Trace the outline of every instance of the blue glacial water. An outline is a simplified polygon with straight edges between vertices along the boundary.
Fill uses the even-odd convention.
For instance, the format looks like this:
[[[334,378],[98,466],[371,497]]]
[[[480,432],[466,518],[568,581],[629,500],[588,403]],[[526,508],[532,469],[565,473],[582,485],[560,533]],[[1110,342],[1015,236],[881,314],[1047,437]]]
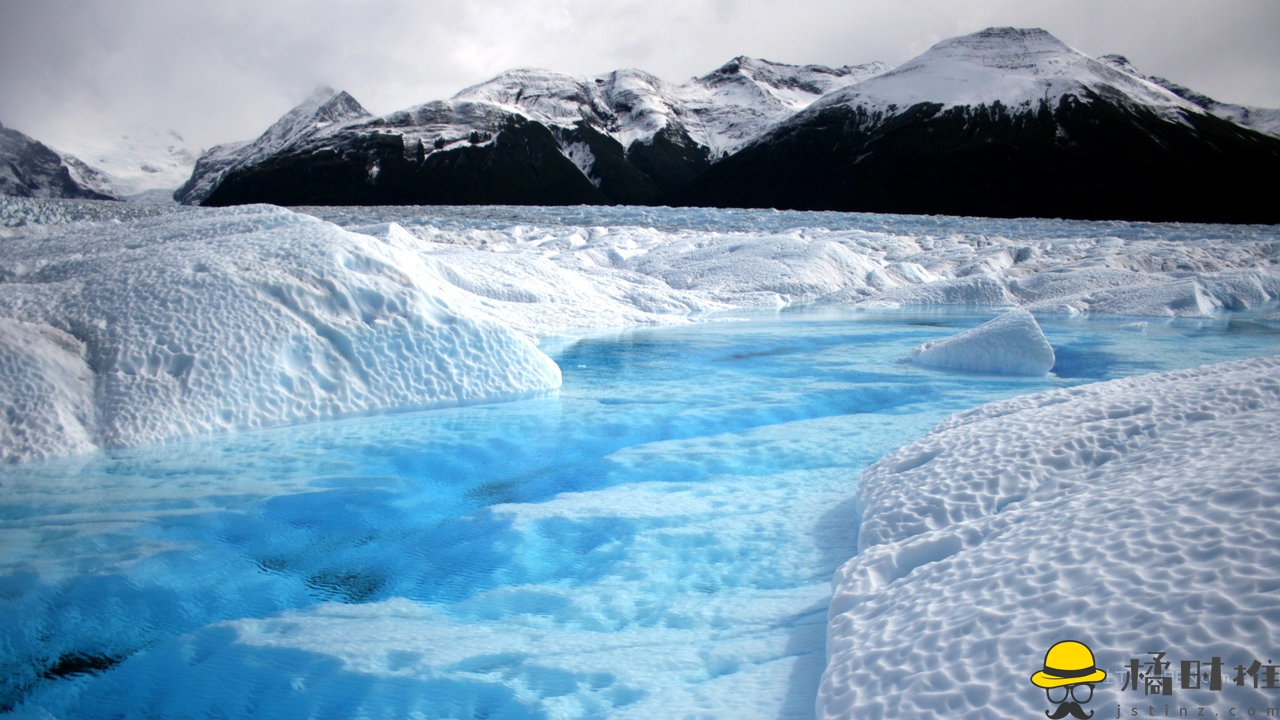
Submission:
[[[911,347],[976,325],[990,315],[945,311],[879,313],[830,311],[753,316],[672,328],[638,330],[546,345],[565,375],[556,395],[517,402],[378,416],[185,441],[0,469],[0,707],[22,717],[351,717],[569,718],[592,717],[810,717],[821,670],[830,574],[856,550],[855,490],[860,470],[953,412],[1012,395],[1141,373],[1280,352],[1280,326],[1240,316],[1216,321],[1040,318],[1059,360],[1049,378],[1014,378],[929,371],[908,364]]]

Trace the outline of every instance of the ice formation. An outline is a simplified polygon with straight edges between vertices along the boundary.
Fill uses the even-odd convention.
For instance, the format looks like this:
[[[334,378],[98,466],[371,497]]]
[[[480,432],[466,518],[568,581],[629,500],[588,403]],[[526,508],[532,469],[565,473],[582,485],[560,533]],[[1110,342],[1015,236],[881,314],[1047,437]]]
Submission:
[[[1274,441],[1280,410],[1280,358],[1271,357],[1081,386],[997,402],[952,417],[918,441],[883,458],[864,473],[857,493],[862,514],[858,554],[837,572],[829,615],[828,662],[817,707],[819,718],[1032,717],[1045,710],[1045,694],[1027,681],[1053,643],[1072,638],[1086,643],[1112,675],[1098,692],[1112,702],[1146,706],[1149,697],[1122,694],[1123,665],[1148,651],[1166,652],[1170,660],[1220,657],[1231,666],[1273,656],[1280,611],[1275,601],[1276,536],[1280,538],[1279,447]],[[1265,708],[1275,704],[1271,694],[1228,682],[1226,691],[1180,689],[1173,705]]]
[[[13,370],[24,378],[93,372],[93,386],[61,385],[59,391],[70,405],[93,404],[83,423],[64,411],[62,431],[38,441],[32,416],[6,430],[5,458],[35,457],[90,446],[131,444],[223,429],[295,422],[350,413],[511,396],[556,385],[556,373],[529,342],[642,324],[683,322],[720,311],[830,304],[873,308],[941,305],[1019,307],[1038,313],[1208,317],[1223,311],[1266,307],[1280,297],[1280,244],[1268,227],[1099,223],[730,211],[585,208],[319,208],[308,210],[347,227],[347,231],[303,214],[263,206],[222,211],[107,204],[6,199],[1,206],[7,255],[0,263],[0,316],[14,321],[5,338],[39,336],[43,341],[7,351],[8,362],[37,363],[32,347],[42,346],[48,366],[77,371]]]
[[[1275,636],[1276,447],[1280,359],[1254,360],[1026,396],[959,414],[868,470],[853,502],[856,469],[937,421],[941,408],[905,433],[876,414],[931,403],[924,383],[878,380],[884,367],[961,387],[1070,383],[1067,375],[1026,379],[932,373],[900,362],[927,334],[891,349],[823,331],[718,349],[692,365],[699,381],[722,372],[728,358],[759,355],[760,375],[728,382],[730,400],[706,417],[681,365],[679,382],[644,379],[551,418],[571,434],[539,444],[544,427],[521,415],[479,439],[445,413],[406,414],[230,436],[250,445],[307,437],[282,457],[275,446],[242,457],[209,440],[175,465],[144,471],[148,449],[20,465],[4,481],[14,520],[2,530],[13,571],[0,589],[7,615],[17,714],[160,715],[178,712],[384,714],[655,717],[688,707],[740,718],[765,707],[810,710],[822,666],[824,617],[830,651],[818,707],[824,717],[1015,717],[1043,711],[1044,695],[1027,681],[1051,643],[1069,637],[1087,641],[1115,679],[1127,658],[1156,648],[1182,659],[1268,660]],[[507,398],[554,388],[560,373],[533,342],[588,347],[597,330],[809,305],[871,308],[950,305],[1004,314],[983,331],[997,348],[985,368],[1025,354],[1052,363],[1029,311],[1060,328],[1075,314],[1144,315],[1114,321],[1133,337],[1238,310],[1268,336],[1280,290],[1276,228],[626,208],[146,208],[125,203],[0,200],[0,445],[7,459],[25,459],[233,428],[295,423],[346,414]],[[504,483],[492,470],[511,456],[543,457],[540,496],[494,501],[530,478]],[[611,486],[564,489],[560,455],[596,444],[581,483],[608,474]],[[970,333],[931,345],[950,362],[979,358]],[[75,469],[111,463],[94,481],[106,508],[90,507]],[[1232,690],[1237,707],[1264,707],[1269,694]],[[1093,707],[1108,717],[1119,686],[1102,685]],[[431,454],[422,439],[453,432],[464,440]],[[827,619],[827,578],[857,545],[859,554],[841,568]],[[97,661],[111,669],[77,674],[74,663]],[[86,597],[118,604],[90,613]],[[356,482],[350,467],[377,455]],[[1187,705],[1218,699],[1186,691]],[[262,464],[289,466],[273,481]],[[1056,373],[1073,363],[1063,348]]]
[[[933,368],[1018,375],[1043,375],[1051,370],[1055,361],[1053,348],[1030,312],[1020,309],[1015,309],[981,325],[954,336],[926,343],[913,350],[913,361],[917,364]]]
[[[1280,297],[1280,246],[1272,229],[1260,226],[1101,223],[719,210],[656,210],[644,208],[414,209],[307,208],[307,212],[427,254],[431,262],[457,268],[449,300],[539,338],[639,323],[687,321],[691,313],[740,308],[777,308],[824,304],[873,308],[924,306],[1023,307],[1035,313],[1134,315],[1207,318],[1224,311],[1264,307]]]
[[[17,460],[101,446],[124,446],[213,431],[297,422],[356,413],[513,397],[559,387],[559,369],[528,340],[495,323],[458,314],[431,291],[434,276],[421,259],[375,240],[278,208],[259,206],[194,215],[176,214],[121,223],[71,225],[51,235],[35,233],[7,239],[0,267],[0,369],[6,409],[0,459]]]

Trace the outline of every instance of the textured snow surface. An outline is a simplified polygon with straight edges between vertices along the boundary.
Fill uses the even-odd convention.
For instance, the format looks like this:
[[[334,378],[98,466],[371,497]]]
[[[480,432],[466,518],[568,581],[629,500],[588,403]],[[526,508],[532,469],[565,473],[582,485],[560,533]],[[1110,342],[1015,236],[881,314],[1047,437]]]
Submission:
[[[672,704],[741,718],[792,698],[760,698],[795,652],[781,626],[798,623],[797,646],[821,640],[827,570],[805,587],[769,591],[770,573],[794,570],[790,556],[761,567],[756,542],[804,554],[760,522],[741,544],[720,544],[742,517],[782,506],[822,516],[860,551],[837,572],[827,626],[828,659],[817,710],[823,717],[1039,717],[1045,696],[1026,681],[1052,643],[1069,638],[1087,641],[1118,684],[1121,663],[1150,649],[1174,659],[1271,660],[1280,626],[1279,568],[1280,357],[1033,394],[959,414],[867,470],[858,488],[845,467],[749,478],[713,495],[695,484],[648,482],[647,474],[740,445],[763,457],[865,454],[845,414],[789,423],[780,437],[757,430],[651,444],[611,454],[608,461],[647,481],[497,508],[497,518],[519,530],[473,558],[463,531],[422,552],[417,528],[400,535],[378,523],[430,507],[334,511],[338,534],[384,529],[402,551],[340,547],[335,561],[369,557],[397,568],[418,566],[435,551],[470,568],[512,552],[546,588],[497,586],[467,601],[463,618],[399,596],[280,610],[308,594],[277,596],[270,565],[192,574],[167,552],[193,537],[234,536],[270,548],[315,531],[311,514],[338,506],[285,501],[273,523],[220,511],[143,539],[92,547],[115,520],[75,517],[36,540],[10,526],[11,547],[69,548],[62,572],[85,578],[53,618],[76,623],[75,636],[149,649],[99,677],[63,678],[53,693],[86,691],[83,709],[126,707],[137,717],[191,713],[191,696],[234,715],[287,715],[301,706],[457,717],[445,697],[473,697],[490,716],[530,716],[528,697],[551,716],[663,717]],[[531,342],[626,325],[691,322],[715,311],[825,304],[860,307],[979,305],[1011,310],[984,330],[1002,361],[1038,347],[1029,312],[1203,318],[1276,316],[1280,235],[1277,227],[1075,222],[643,208],[326,208],[297,212],[266,206],[214,209],[0,199],[0,453],[18,460],[234,428],[293,423],[351,413],[508,398],[555,388],[560,371]],[[654,530],[626,546],[652,543],[670,561],[586,593],[539,565],[544,550],[578,574],[616,565],[610,540],[632,521]],[[181,603],[163,595],[109,616],[126,627],[84,621],[78,603],[124,576],[101,571],[104,552],[149,587],[148,573],[181,578]],[[227,618],[157,643],[141,609],[169,616]],[[1273,695],[1233,688],[1231,694],[1179,693],[1182,703],[1267,707]],[[180,470],[140,490],[120,480],[143,501],[186,497]],[[533,609],[518,631],[502,636],[479,622],[519,606]],[[19,639],[49,651],[33,678],[78,643],[40,645],[53,623]],[[815,654],[792,665],[807,705],[822,659]],[[220,455],[191,460],[253,485],[256,475]],[[764,589],[704,593],[702,582],[726,574]],[[836,487],[813,508],[794,487],[817,478]],[[31,598],[35,575],[14,575],[4,592]],[[966,332],[953,339],[952,359],[979,356]],[[818,426],[847,428],[849,442],[816,442]],[[1107,717],[1119,685],[1106,684],[1092,706]],[[653,677],[678,678],[670,695],[643,693]],[[73,471],[52,484],[53,494],[81,492]],[[761,394],[736,382],[732,393],[754,411]],[[666,532],[673,516],[695,519],[696,532]],[[354,571],[333,580],[359,594],[363,576]],[[583,435],[627,434],[625,425],[605,423]],[[334,463],[323,475],[346,488],[345,465]],[[696,636],[680,631],[691,616],[713,630]],[[349,426],[292,429],[322,439]],[[543,618],[589,618],[566,631]],[[682,564],[701,551],[706,561],[690,574]],[[666,605],[671,586],[693,591]],[[383,496],[377,483],[353,493]],[[647,389],[685,393],[685,384]]]
[[[828,662],[817,706],[821,718],[1033,717],[1046,710],[1044,693],[1027,681],[1054,642],[1075,638],[1092,648],[1099,666],[1113,673],[1092,702],[1099,714],[1131,697],[1145,714],[1149,697],[1119,694],[1123,664],[1149,650],[1166,651],[1170,660],[1221,657],[1231,666],[1274,657],[1280,622],[1280,551],[1273,540],[1280,535],[1280,444],[1280,358],[1272,357],[1056,390],[987,405],[949,418],[922,439],[883,458],[864,473],[857,493],[862,514],[858,554],[837,572],[829,615]],[[1273,694],[1227,683],[1224,692],[1178,690],[1172,705],[1246,708],[1275,706]]]
[[[1015,309],[979,326],[950,337],[926,343],[913,350],[913,361],[917,364],[933,368],[1018,375],[1043,375],[1051,370],[1055,361],[1053,349],[1031,312],[1021,309]]]
[[[310,208],[311,212],[404,248],[418,248],[450,281],[444,292],[450,302],[539,338],[623,325],[687,321],[690,312],[819,304],[852,305],[873,308],[946,305],[1022,307],[1037,313],[1139,315],[1163,317],[1209,317],[1225,310],[1264,308],[1280,298],[1280,237],[1274,227],[1041,221],[753,211],[556,208],[402,208],[398,209]]]
[[[436,278],[418,257],[306,216],[267,206],[250,206],[226,211],[175,214],[125,223],[73,224],[58,232],[7,238],[0,266],[0,369],[5,407],[0,458],[15,460],[101,446],[122,446],[205,432],[297,422],[370,411],[505,398],[559,387],[559,369],[529,341],[494,323],[458,315],[430,290]]]
[[[92,449],[96,416],[93,395],[93,374],[84,357],[85,345],[66,333],[50,327],[0,318],[0,376],[4,381],[0,386],[0,408],[4,408],[6,421],[0,424],[0,458],[18,458],[75,453]]]

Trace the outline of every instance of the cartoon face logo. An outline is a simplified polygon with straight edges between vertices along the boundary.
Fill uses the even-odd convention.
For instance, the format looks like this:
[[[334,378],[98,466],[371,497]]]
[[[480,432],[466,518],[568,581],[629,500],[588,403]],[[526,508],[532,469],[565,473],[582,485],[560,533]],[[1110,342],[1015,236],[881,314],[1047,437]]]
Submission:
[[[1092,651],[1085,644],[1075,641],[1063,641],[1052,646],[1046,654],[1043,668],[1029,678],[1033,684],[1044,689],[1049,702],[1058,706],[1054,711],[1045,711],[1046,716],[1052,720],[1058,720],[1069,715],[1080,720],[1087,720],[1093,717],[1094,711],[1085,711],[1081,707],[1092,699],[1094,685],[1106,678],[1106,672],[1096,667]]]

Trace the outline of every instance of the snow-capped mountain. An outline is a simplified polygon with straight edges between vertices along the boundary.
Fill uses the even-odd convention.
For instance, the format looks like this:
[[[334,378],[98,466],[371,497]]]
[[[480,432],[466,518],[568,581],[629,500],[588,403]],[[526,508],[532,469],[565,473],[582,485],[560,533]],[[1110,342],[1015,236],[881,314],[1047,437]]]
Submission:
[[[463,90],[448,100],[431,102],[377,118],[357,116],[324,132],[282,143],[261,138],[252,145],[236,144],[217,147],[202,157],[188,184],[175,197],[184,202],[236,203],[253,198],[286,202],[315,202],[332,197],[348,202],[651,202],[674,196],[714,160],[733,151],[830,90],[850,84],[888,68],[877,63],[853,67],[794,66],[740,57],[703,77],[675,86],[641,70],[620,70],[588,79],[540,69],[515,69]],[[273,190],[266,176],[282,180],[303,164],[321,166],[326,187],[293,181]],[[285,117],[307,117],[306,103]],[[335,156],[316,154],[324,148],[334,148]],[[527,137],[511,146],[513,132]],[[297,121],[282,119],[277,125],[295,126]],[[245,170],[223,183],[233,169]],[[397,140],[403,158],[394,157]]]
[[[684,86],[684,98],[704,131],[697,139],[712,150],[713,157],[719,158],[735,152],[771,126],[788,118],[831,91],[846,87],[889,70],[889,65],[879,62],[833,68],[815,65],[797,66],[780,64],[740,56],[707,75]]]
[[[958,106],[989,106],[999,103],[1014,112],[1035,110],[1041,102],[1055,103],[1066,94],[1081,96],[1090,89],[1105,92],[1109,99],[1156,110],[1171,118],[1180,110],[1199,109],[1169,91],[1107,63],[1082,55],[1043,29],[991,28],[977,33],[941,41],[921,55],[877,77],[826,95],[809,108],[808,117],[829,107],[852,106],[865,108],[869,115],[886,115],[922,103],[939,104],[943,110]]]
[[[42,143],[16,130],[0,126],[0,194],[40,198],[116,199],[110,180],[101,172],[73,156],[60,154]]]
[[[238,168],[260,162],[305,140],[324,136],[349,123],[373,117],[349,94],[320,86],[300,104],[286,113],[255,140],[218,145],[200,155],[190,176],[174,194],[174,198],[180,202],[194,204],[204,200],[229,172]]]
[[[993,28],[940,42],[921,55],[888,72],[827,94],[699,177],[685,200],[691,204],[973,215],[1276,222],[1274,177],[1280,176],[1280,142],[1219,117],[1162,86],[1113,63],[1089,58],[1040,29]]]
[[[618,70],[598,78],[583,79],[548,71],[524,69],[513,70],[456,94],[453,101],[485,102],[550,126],[570,128],[582,120],[617,140],[625,149],[637,142],[648,143],[662,130],[685,135],[707,149],[717,158],[733,152],[769,126],[788,117],[830,91],[889,70],[884,63],[871,63],[854,67],[795,66],[739,56],[709,74],[676,87],[648,73],[633,69]]]
[[[1115,54],[1098,57],[1099,61],[1107,63],[1123,71],[1144,79],[1166,89],[1206,111],[1242,126],[1273,136],[1280,137],[1280,109],[1240,105],[1220,102],[1187,87],[1158,76],[1145,75],[1136,69],[1125,56]]]
[[[79,136],[68,142],[60,143],[56,149],[65,156],[70,155],[82,159],[107,177],[116,196],[129,199],[140,198],[163,200],[188,179],[199,154],[198,149],[192,146],[177,132],[150,127],[135,127],[100,134],[96,136]]]
[[[1207,99],[1142,74],[1111,57],[1090,58],[1040,29],[992,28],[942,42],[896,69],[877,63],[839,68],[787,65],[742,57],[678,86],[639,70],[621,70],[589,79],[538,69],[514,69],[453,96],[372,119],[345,93],[322,92],[291,112],[253,143],[218,146],[201,158],[191,178],[175,198],[218,205],[258,202],[285,204],[683,204],[1015,216],[1253,221],[1280,221],[1269,197],[1274,189],[1251,179],[1277,177],[1280,143],[1235,121],[1266,116],[1260,112],[1213,109]],[[316,114],[333,102],[341,111]]]

